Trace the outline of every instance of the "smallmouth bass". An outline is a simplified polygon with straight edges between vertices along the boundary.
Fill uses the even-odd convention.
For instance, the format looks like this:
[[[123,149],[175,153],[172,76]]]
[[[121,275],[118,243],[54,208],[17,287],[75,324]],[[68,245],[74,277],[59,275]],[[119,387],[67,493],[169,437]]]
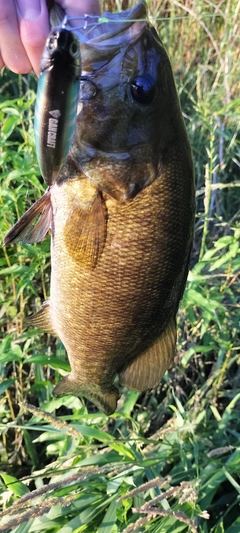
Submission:
[[[31,324],[59,337],[67,350],[72,372],[60,381],[52,393],[58,395],[71,394],[88,398],[109,415],[116,409],[119,392],[113,381],[118,374],[120,383],[132,389],[145,390],[157,384],[169,366],[175,353],[176,341],[176,312],[185,287],[192,241],[195,205],[194,176],[191,150],[182,115],[169,58],[153,26],[147,20],[146,2],[140,2],[134,9],[112,16],[120,22],[111,22],[111,15],[107,13],[109,21],[78,33],[81,44],[82,74],[77,121],[70,153],[60,175],[46,193],[26,212],[5,237],[4,245],[15,241],[39,242],[51,226],[51,280],[50,297],[36,314],[28,318]]]

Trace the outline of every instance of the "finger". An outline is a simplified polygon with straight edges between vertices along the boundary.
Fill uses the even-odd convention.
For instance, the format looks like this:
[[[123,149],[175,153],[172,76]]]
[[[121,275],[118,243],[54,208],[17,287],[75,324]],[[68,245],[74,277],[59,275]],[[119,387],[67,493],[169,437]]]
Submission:
[[[39,75],[40,62],[46,39],[50,29],[48,12],[45,0],[16,0],[17,13],[20,31],[20,37],[30,63],[34,71]]]
[[[1,53],[0,54],[0,70],[5,66],[2,58]]]
[[[100,8],[99,1],[97,0],[81,0],[83,1],[77,3],[76,0],[57,0],[57,2],[64,10],[69,17],[74,16],[83,16],[84,14],[99,15],[100,15]]]
[[[0,50],[2,62],[0,62],[0,66],[6,66],[13,71],[17,73],[28,73],[31,69],[31,65],[21,40],[18,24],[18,20],[14,0],[0,0]]]

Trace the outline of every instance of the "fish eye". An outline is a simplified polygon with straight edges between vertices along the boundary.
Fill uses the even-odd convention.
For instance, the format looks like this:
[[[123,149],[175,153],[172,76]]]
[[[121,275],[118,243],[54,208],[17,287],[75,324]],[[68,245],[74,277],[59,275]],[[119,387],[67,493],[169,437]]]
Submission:
[[[130,90],[131,90],[132,97],[138,102],[142,104],[149,104],[153,100],[155,93],[155,83],[153,79],[150,75],[146,75],[144,76],[139,76],[135,78],[136,79],[131,82]]]
[[[79,47],[77,42],[75,41],[70,44],[69,52],[71,56],[75,58],[76,57],[78,57],[79,53]]]

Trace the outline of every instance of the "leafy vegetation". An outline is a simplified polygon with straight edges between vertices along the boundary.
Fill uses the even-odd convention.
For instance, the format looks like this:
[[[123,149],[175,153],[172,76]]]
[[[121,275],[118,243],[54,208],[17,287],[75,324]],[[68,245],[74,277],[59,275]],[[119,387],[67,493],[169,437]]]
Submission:
[[[0,249],[1,342],[0,347],[0,403],[1,463],[0,496],[2,508],[0,532],[99,533],[135,532],[166,533],[238,533],[240,529],[240,431],[239,410],[240,402],[239,341],[240,295],[239,208],[240,192],[238,135],[240,112],[238,62],[239,56],[237,22],[239,7],[237,0],[208,1],[190,0],[186,2],[148,0],[151,20],[157,24],[171,59],[193,150],[196,173],[197,203],[196,229],[189,278],[178,316],[178,353],[173,365],[157,388],[145,394],[124,390],[116,413],[109,418],[95,410],[92,405],[73,397],[53,399],[51,393],[55,380],[69,368],[63,347],[59,341],[39,331],[27,328],[24,318],[38,308],[49,293],[50,261],[48,238],[38,245],[16,245]],[[1,73],[0,106],[1,135],[0,142],[1,183],[0,188],[0,239],[31,203],[41,196],[45,187],[39,175],[33,139],[33,108],[37,80],[32,76],[18,76],[6,71]],[[122,2],[102,2],[102,8],[121,9]],[[124,7],[135,3],[124,1]]]

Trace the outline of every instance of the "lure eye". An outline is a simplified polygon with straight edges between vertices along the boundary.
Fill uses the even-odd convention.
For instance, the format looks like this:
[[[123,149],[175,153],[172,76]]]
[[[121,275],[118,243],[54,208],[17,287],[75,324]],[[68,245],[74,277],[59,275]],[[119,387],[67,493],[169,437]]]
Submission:
[[[130,88],[132,96],[136,101],[142,104],[149,104],[153,100],[155,93],[155,83],[153,79],[150,75],[146,75],[144,76],[140,76],[136,77],[134,81],[131,84]]]
[[[78,42],[72,42],[70,45],[69,52],[72,57],[75,58],[79,56],[79,47],[77,43]]]
[[[59,34],[56,32],[54,32],[49,39],[47,45],[49,51],[53,51],[58,45],[58,40]]]

